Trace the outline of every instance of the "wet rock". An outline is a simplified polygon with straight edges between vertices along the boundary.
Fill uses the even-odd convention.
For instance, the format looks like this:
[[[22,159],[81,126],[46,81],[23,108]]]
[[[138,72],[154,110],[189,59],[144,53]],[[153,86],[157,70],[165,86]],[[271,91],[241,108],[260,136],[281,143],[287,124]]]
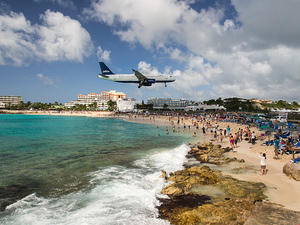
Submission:
[[[188,168],[196,166],[200,166],[202,164],[200,162],[194,159],[195,160],[189,160],[189,161],[184,163],[183,166],[186,168]]]
[[[0,211],[4,211],[7,206],[17,201],[34,192],[32,189],[26,186],[20,185],[9,185],[11,186],[0,187]]]
[[[170,217],[170,213],[175,213],[176,211],[179,212],[185,210],[189,210],[199,206],[210,201],[210,197],[203,195],[201,196],[197,195],[189,194],[187,195],[183,195],[177,196],[173,198],[161,198],[159,199],[162,204],[161,205],[157,207],[159,211],[159,218],[166,219]]]
[[[255,207],[252,211],[249,217],[245,223],[245,225],[274,225],[272,224],[281,225],[300,224],[300,212],[298,212],[282,208],[281,206],[275,204],[263,202],[256,202]]]
[[[195,208],[191,210],[184,209],[174,210],[168,214],[169,221],[173,224],[183,225],[198,224],[212,224],[225,225],[223,224],[229,225],[244,224],[244,223],[250,215],[250,211],[254,208],[253,200],[249,199],[243,199],[238,201],[230,199],[232,200],[223,201],[211,204],[204,204]]]
[[[283,168],[283,173],[284,173],[288,176],[289,176],[298,181],[300,181],[300,165],[298,164],[294,164],[293,162],[289,162],[285,164]]]
[[[229,148],[221,148],[221,145],[214,145],[211,143],[206,143],[206,144],[199,146],[195,147],[194,145],[188,153],[187,156],[187,158],[194,158],[202,163],[207,163],[219,165],[232,161],[232,159],[228,160],[225,159],[223,155],[224,153],[229,151],[233,149]]]
[[[171,173],[167,180],[171,183],[163,189],[162,193],[168,195],[169,199],[160,199],[162,204],[159,207],[160,218],[168,219],[172,224],[237,224],[244,224],[255,206],[255,202],[262,201],[266,197],[263,193],[266,186],[262,183],[240,181],[229,176],[225,176],[219,171],[203,165],[198,166],[186,167],[184,169]],[[234,161],[240,162],[240,160],[233,158],[226,158],[222,155],[231,149],[208,143],[201,146],[195,146],[189,151],[188,155],[192,158],[196,158],[198,161],[216,165],[223,164]]]
[[[168,177],[166,172],[167,171],[163,170],[160,172],[162,173],[160,177],[165,179],[166,181]]]

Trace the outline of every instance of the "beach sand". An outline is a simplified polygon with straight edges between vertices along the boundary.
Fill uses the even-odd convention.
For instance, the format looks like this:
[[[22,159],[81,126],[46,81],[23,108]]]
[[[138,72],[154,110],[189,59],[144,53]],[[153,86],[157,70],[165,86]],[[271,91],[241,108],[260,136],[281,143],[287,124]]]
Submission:
[[[267,186],[267,190],[265,193],[268,198],[268,201],[282,205],[285,208],[296,211],[300,211],[300,182],[293,179],[285,175],[282,171],[284,164],[290,161],[292,156],[290,155],[283,155],[279,156],[279,159],[273,159],[274,155],[274,146],[264,146],[261,144],[265,141],[259,140],[253,145],[244,140],[238,144],[238,147],[234,149],[236,151],[227,153],[229,157],[235,157],[239,159],[244,159],[245,163],[244,167],[253,169],[242,173],[231,173],[228,171],[224,173],[240,180],[258,182],[262,182]],[[163,116],[155,117],[155,120],[151,119],[148,117],[143,117],[129,118],[125,115],[124,119],[132,122],[149,123],[161,126],[171,126],[171,120],[178,128],[176,116],[172,118],[169,122],[169,117]],[[247,126],[234,123],[224,122],[218,122],[220,129],[225,129],[229,125],[233,134],[240,128],[245,130]],[[261,175],[260,166],[260,161],[259,154],[262,152],[266,153],[267,157],[267,168],[268,170],[267,175]],[[213,141],[214,144],[220,144],[224,147],[229,147],[229,141],[226,137],[221,144],[219,141]],[[192,125],[192,119],[184,120],[178,125],[183,127],[183,124]],[[257,137],[260,137],[263,132],[261,132],[255,127],[250,129],[255,132]],[[201,136],[200,140],[213,140],[209,133],[204,138]],[[191,133],[195,130],[199,134],[201,130],[202,124],[199,130],[196,130],[193,126],[191,129]],[[199,138],[195,138],[195,142],[199,141]],[[210,123],[214,124],[217,122],[212,122]]]

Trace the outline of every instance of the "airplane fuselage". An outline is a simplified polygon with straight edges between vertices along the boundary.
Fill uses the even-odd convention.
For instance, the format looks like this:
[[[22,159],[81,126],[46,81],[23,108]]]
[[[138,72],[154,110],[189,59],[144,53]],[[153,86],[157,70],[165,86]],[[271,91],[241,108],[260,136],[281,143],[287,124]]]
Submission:
[[[159,83],[165,83],[166,87],[166,83],[173,82],[176,80],[170,76],[164,75],[155,75],[157,76],[149,75],[145,75],[136,70],[132,69],[134,73],[135,74],[115,74],[103,63],[105,62],[99,62],[100,67],[102,73],[98,75],[99,78],[116,82],[125,83],[139,83],[138,88],[142,87],[143,86],[152,86],[152,84]]]
[[[107,75],[99,74],[98,77],[103,79],[112,81],[116,82],[125,83],[138,83],[140,82],[137,77],[133,74],[117,74]],[[166,83],[173,82],[176,80],[170,76],[160,75],[156,76],[147,76],[148,79],[151,79],[155,81],[155,83]]]

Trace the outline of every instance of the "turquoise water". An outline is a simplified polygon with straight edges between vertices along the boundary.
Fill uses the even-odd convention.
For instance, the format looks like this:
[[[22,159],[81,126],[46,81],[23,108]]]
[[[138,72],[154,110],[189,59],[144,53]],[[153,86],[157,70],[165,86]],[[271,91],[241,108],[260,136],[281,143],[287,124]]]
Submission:
[[[163,197],[160,192],[166,184],[160,176],[162,170],[169,172],[181,169],[189,148],[184,142],[190,141],[188,137],[184,137],[175,133],[165,134],[165,128],[160,128],[151,125],[132,123],[117,119],[111,119],[79,117],[45,116],[29,115],[0,115],[0,188],[12,185],[20,185],[28,187],[33,191],[23,198],[7,206],[5,211],[0,212],[0,224],[7,225],[41,225],[60,225],[71,224],[104,225],[127,224],[133,225],[150,224],[169,224],[168,221],[158,219],[158,202],[157,197]]]
[[[40,194],[44,196],[62,194],[77,190],[87,185],[90,179],[87,174],[98,169],[114,165],[119,165],[130,167],[132,162],[144,156],[155,149],[174,147],[185,141],[181,136],[171,135],[166,136],[163,128],[158,128],[154,126],[127,122],[123,121],[124,120],[83,117],[42,116],[36,115],[0,115],[0,158],[1,162],[0,171],[0,186],[5,186],[13,184],[25,185],[36,189],[36,193]]]

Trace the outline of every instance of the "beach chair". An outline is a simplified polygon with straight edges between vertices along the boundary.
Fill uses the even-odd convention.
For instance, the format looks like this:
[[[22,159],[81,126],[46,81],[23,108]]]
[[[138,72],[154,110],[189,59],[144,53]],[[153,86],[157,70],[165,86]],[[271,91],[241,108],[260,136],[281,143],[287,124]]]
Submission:
[[[289,122],[286,124],[291,128],[295,128],[293,129],[298,128],[296,126]]]
[[[282,138],[286,138],[290,136],[290,132],[286,132],[281,135],[279,136]]]

